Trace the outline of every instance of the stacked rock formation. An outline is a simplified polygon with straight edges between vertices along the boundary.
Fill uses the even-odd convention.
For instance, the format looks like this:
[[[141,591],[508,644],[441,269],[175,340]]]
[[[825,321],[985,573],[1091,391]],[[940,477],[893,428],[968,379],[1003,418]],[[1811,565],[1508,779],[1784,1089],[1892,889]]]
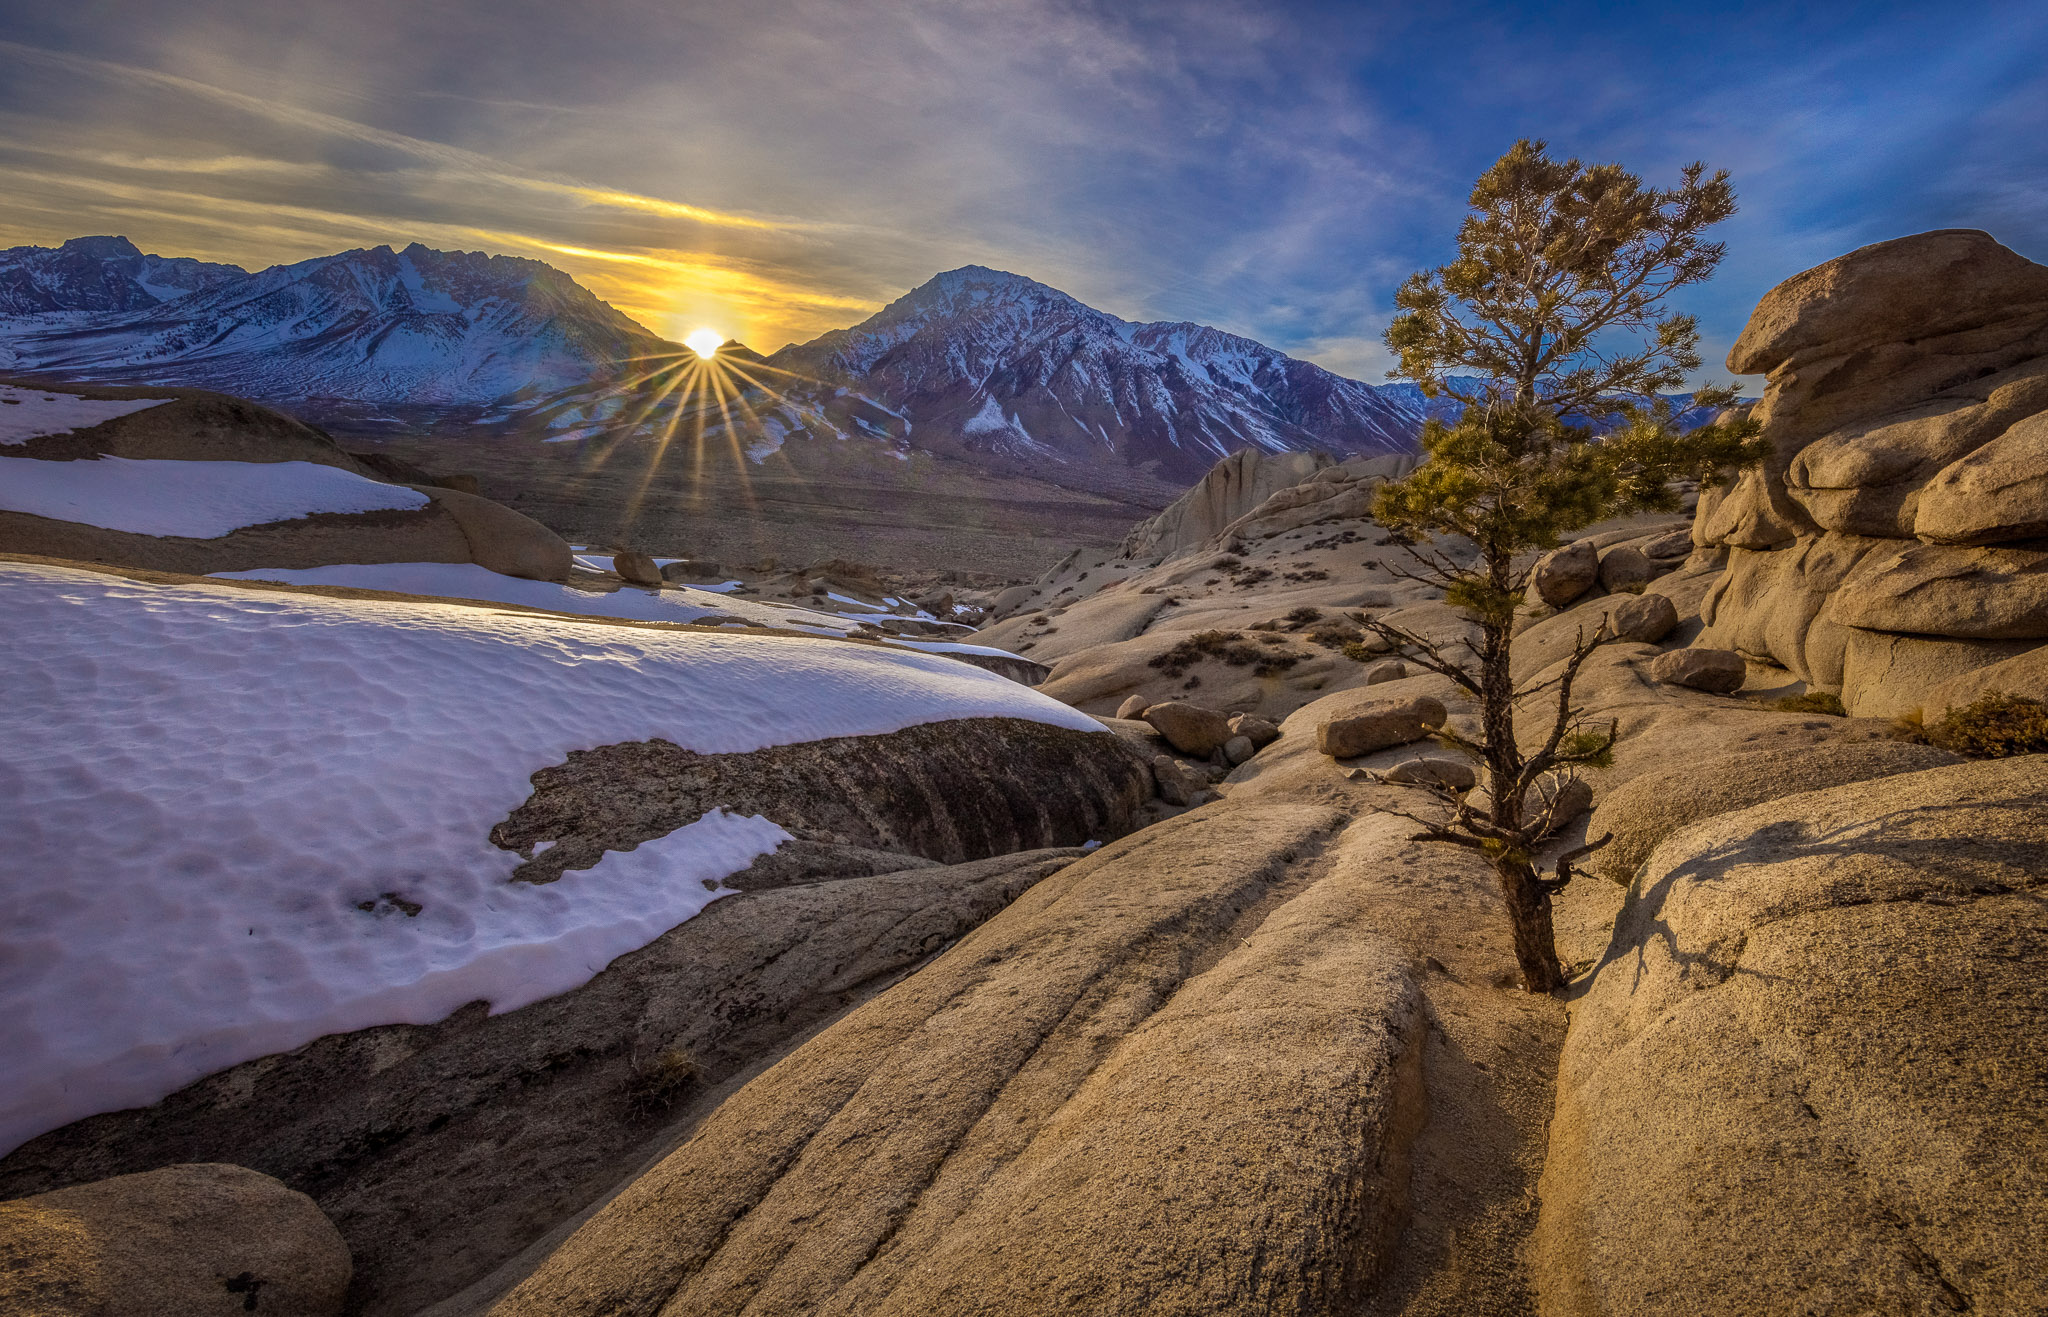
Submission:
[[[1769,373],[1769,384],[1755,413],[1773,447],[1767,463],[1701,498],[1694,540],[1727,556],[1727,572],[1705,603],[1703,641],[1777,663],[1817,688],[1839,691],[1852,714],[1888,716],[1965,700],[1978,691],[2019,684],[1992,671],[1958,685],[1956,678],[2011,661],[2048,641],[2048,271],[1973,230],[1941,230],[1862,248],[1787,280],[1764,297],[1727,359],[1736,373]]]

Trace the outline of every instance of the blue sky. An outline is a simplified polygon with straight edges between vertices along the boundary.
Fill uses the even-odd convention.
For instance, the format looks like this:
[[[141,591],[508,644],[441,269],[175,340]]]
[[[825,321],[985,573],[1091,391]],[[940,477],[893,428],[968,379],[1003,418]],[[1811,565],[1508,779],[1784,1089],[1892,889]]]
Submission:
[[[1863,243],[1937,227],[1983,227],[2023,254],[2048,261],[2048,5],[1643,5],[1185,4],[756,0],[744,5],[624,0],[279,4],[241,0],[0,0],[0,246],[119,231],[148,249],[257,266],[385,241],[546,258],[666,334],[708,324],[766,349],[856,320],[941,269],[977,262],[1031,275],[1125,318],[1210,322],[1369,380],[1385,370],[1378,338],[1403,275],[1447,258],[1471,179],[1519,135],[1546,137],[1558,153],[1615,161],[1666,184],[1693,158],[1732,170],[1743,210],[1720,231],[1730,253],[1719,279],[1689,295],[1715,366],[1758,297],[1779,279]]]

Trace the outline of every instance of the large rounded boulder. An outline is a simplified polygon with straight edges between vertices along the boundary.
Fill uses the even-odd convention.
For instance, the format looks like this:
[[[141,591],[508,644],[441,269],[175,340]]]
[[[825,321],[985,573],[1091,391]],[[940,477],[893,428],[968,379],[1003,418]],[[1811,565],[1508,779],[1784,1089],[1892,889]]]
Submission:
[[[310,1198],[266,1175],[231,1164],[187,1164],[82,1184],[0,1203],[0,1312],[45,1317],[232,1317],[246,1313],[320,1317],[341,1313],[351,1277],[351,1256],[340,1234]]]
[[[1959,757],[1934,747],[1894,741],[1858,741],[1776,750],[1759,750],[1717,755],[1683,767],[1649,773],[1627,781],[1610,792],[1595,811],[1586,831],[1592,839],[1611,834],[1614,840],[1593,856],[1590,866],[1618,881],[1628,882],[1660,842],[1679,829],[1702,820],[1799,793],[1959,763]]]
[[[2040,1022],[2047,1009],[2048,757],[2033,756],[1928,769],[1793,795],[1693,824],[1658,844],[1615,924],[1613,942],[1577,997],[1560,1064],[1532,1263],[1549,1317],[1745,1317],[1758,1313],[2033,1313],[2048,1310],[2048,1127],[2039,1116],[2048,1063]]]

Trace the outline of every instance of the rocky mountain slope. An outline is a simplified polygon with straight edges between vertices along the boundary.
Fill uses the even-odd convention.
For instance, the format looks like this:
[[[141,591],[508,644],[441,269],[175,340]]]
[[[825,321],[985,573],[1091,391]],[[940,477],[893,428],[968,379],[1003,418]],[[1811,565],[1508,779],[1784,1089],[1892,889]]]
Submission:
[[[416,243],[399,252],[381,246],[250,272],[142,255],[123,238],[88,238],[53,249],[19,248],[0,254],[0,289],[13,315],[0,324],[0,368],[62,379],[190,385],[270,400],[337,399],[374,406],[481,406],[612,377],[632,357],[676,350],[546,263],[480,253],[438,252]]]
[[[844,443],[902,458],[919,451],[1012,470],[1110,468],[1184,485],[1232,449],[1373,453],[1409,451],[1430,406],[1413,387],[1364,385],[1238,336],[1190,323],[1130,324],[1024,277],[971,266],[941,274],[862,323],[764,358],[731,342],[714,370],[597,300],[567,275],[540,262],[412,247],[357,250],[257,272],[142,254],[124,238],[98,237],[0,252],[0,369],[78,381],[177,383],[294,404],[313,419],[357,426],[392,417],[548,440],[704,438],[759,462],[776,453],[827,461]]]
[[[55,312],[127,312],[158,305],[246,277],[248,272],[237,266],[144,254],[124,237],[100,236],[71,239],[57,248],[17,247],[0,251],[0,315],[28,315]]]
[[[1024,463],[1120,463],[1186,482],[1235,449],[1378,454],[1411,451],[1427,410],[1418,395],[1361,384],[1239,336],[1187,322],[1131,323],[1089,307],[1062,292],[1018,275],[972,265],[940,274],[862,323],[774,353],[767,364],[825,383],[852,387],[905,416],[920,446],[989,454]]]

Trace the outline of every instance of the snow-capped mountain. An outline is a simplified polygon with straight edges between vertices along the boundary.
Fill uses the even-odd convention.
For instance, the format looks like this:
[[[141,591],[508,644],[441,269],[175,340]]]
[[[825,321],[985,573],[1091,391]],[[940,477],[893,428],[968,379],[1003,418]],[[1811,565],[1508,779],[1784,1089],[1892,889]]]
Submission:
[[[1193,480],[1230,450],[1251,446],[1272,450],[1321,449],[1341,454],[1412,451],[1426,412],[1403,391],[1376,389],[1238,336],[1186,322],[1131,323],[1087,306],[1063,292],[1015,274],[971,266],[940,274],[860,324],[774,353],[767,364],[828,386],[853,389],[907,421],[913,445],[1029,464],[1111,464],[1147,469],[1168,480]]]
[[[99,236],[71,239],[55,249],[26,246],[0,250],[0,315],[37,314],[52,312],[124,312],[138,310],[246,277],[248,272],[237,266],[144,254],[124,237]]]
[[[633,357],[676,349],[540,261],[411,247],[351,251],[256,272],[144,256],[124,239],[76,239],[57,249],[19,248],[0,254],[0,288],[16,293],[0,329],[0,367],[77,380],[150,382],[200,387],[288,403],[324,398],[379,405],[487,405],[575,386],[615,373]]]
[[[1242,447],[1358,454],[1412,451],[1426,417],[1454,412],[1454,402],[1424,399],[1414,384],[1365,385],[1236,335],[1188,322],[1130,323],[1023,276],[972,266],[940,274],[861,323],[763,357],[730,342],[709,367],[601,301],[563,272],[538,261],[412,247],[357,250],[250,273],[235,267],[144,254],[124,238],[93,237],[0,252],[0,370],[74,380],[189,385],[272,401],[337,429],[451,427],[514,439],[673,443],[810,465],[930,456],[1082,486],[1193,482],[1220,457]]]

